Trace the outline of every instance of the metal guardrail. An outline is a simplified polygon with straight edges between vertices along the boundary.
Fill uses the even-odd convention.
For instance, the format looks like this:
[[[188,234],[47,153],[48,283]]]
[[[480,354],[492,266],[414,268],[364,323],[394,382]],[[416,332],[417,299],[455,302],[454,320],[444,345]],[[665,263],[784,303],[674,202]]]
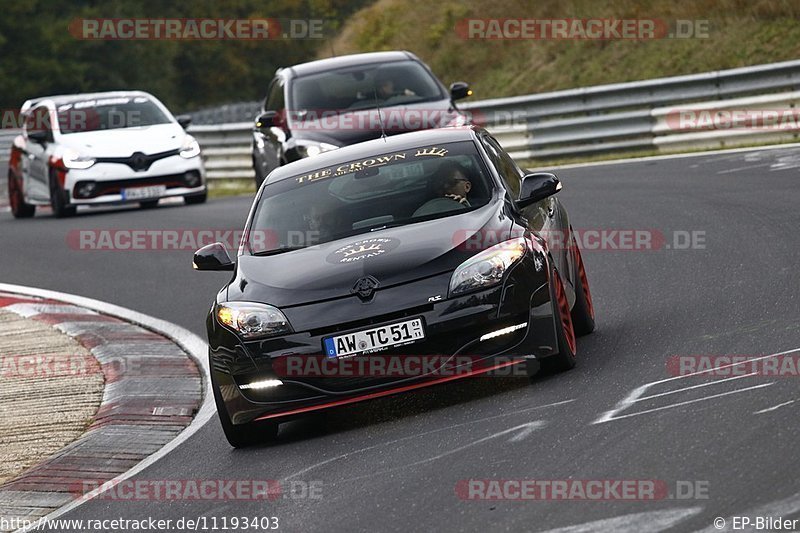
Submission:
[[[679,129],[668,118],[683,110],[790,110],[797,106],[796,91],[800,90],[800,60],[777,63],[690,75],[597,86],[539,94],[463,103],[460,108],[471,113],[476,121],[485,125],[514,158],[524,160],[644,151],[677,151],[689,149],[721,148],[744,144],[798,140],[800,132],[796,127],[783,129],[722,127],[714,129]],[[215,144],[215,131],[230,137],[234,130],[248,136],[253,123],[241,119],[247,109],[257,112],[259,103],[230,104],[222,110],[228,116],[237,117],[237,123],[214,126],[194,126],[189,131],[198,133],[201,145],[206,149],[206,162],[210,177],[252,177],[249,145]]]
[[[526,159],[564,157],[638,150],[665,150],[680,149],[681,145],[675,138],[659,139],[666,134],[658,115],[698,105],[707,109],[749,109],[750,101],[745,97],[758,97],[766,94],[800,90],[800,61],[791,61],[690,75],[597,86],[517,97],[470,102],[460,107],[486,119],[488,129],[513,140],[515,146],[506,146],[515,158]],[[709,148],[772,140],[789,140],[797,137],[797,131],[785,131],[778,135],[762,130],[748,133],[733,130],[713,135],[704,132],[702,147]],[[525,124],[527,143],[523,149],[521,136],[508,136],[506,124]],[[671,131],[673,135],[699,135],[695,133]]]
[[[704,73],[598,86],[522,96],[469,102],[459,106],[471,113],[476,121],[486,125],[513,157],[523,160],[643,151],[673,151],[728,147],[734,145],[800,140],[800,128],[797,123],[781,128],[730,127],[725,125],[710,128],[682,128],[673,118],[681,111],[706,111],[713,113],[729,110],[793,111],[800,105],[800,60]],[[252,122],[260,107],[260,102],[243,102],[192,113],[194,122],[189,131],[196,136],[202,147],[209,179],[253,178],[250,149]],[[0,132],[0,158],[7,157],[12,136],[5,131]]]

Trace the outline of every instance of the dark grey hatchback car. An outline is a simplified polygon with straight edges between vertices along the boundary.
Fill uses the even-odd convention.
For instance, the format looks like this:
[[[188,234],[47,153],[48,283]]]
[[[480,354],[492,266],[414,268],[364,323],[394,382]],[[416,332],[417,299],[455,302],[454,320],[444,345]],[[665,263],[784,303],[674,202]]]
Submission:
[[[467,83],[454,82],[448,90],[419,58],[406,50],[349,55],[319,60],[279,69],[270,85],[261,114],[256,118],[253,131],[252,157],[257,185],[274,169],[284,164],[344,146],[388,135],[446,126],[469,124],[469,117],[455,106],[455,102],[472,94]]]

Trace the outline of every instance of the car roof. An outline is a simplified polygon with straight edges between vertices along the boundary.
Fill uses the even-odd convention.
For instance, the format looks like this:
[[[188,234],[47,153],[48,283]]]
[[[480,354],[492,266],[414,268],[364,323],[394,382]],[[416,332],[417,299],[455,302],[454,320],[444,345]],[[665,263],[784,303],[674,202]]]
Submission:
[[[57,106],[80,101],[98,98],[129,97],[132,96],[144,96],[154,98],[151,94],[143,91],[107,91],[104,92],[68,94],[45,96],[29,99],[21,106],[21,112],[24,112],[38,104],[47,101],[51,101]]]
[[[422,146],[472,140],[483,128],[473,125],[468,126],[450,127],[415,131],[407,133],[389,136],[343,147],[332,151],[322,153],[312,158],[305,158],[277,168],[267,178],[266,183],[270,184],[289,178],[313,172],[317,170],[349,162],[361,158],[384,154],[388,152],[406,150]]]
[[[369,64],[403,60],[415,60],[419,61],[415,55],[407,51],[388,51],[386,52],[378,52],[355,54],[333,57],[294,65],[278,71],[284,75],[288,73],[290,77],[298,77],[337,69]]]

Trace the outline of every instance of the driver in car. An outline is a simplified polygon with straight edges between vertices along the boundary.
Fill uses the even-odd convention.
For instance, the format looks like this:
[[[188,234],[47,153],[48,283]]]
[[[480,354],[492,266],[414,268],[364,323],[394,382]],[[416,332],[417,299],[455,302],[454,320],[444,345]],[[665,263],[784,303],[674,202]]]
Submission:
[[[462,165],[455,161],[444,161],[436,170],[430,179],[429,186],[433,197],[415,211],[413,216],[425,216],[450,211],[456,209],[464,209],[472,207],[467,197],[472,188],[472,183],[468,177],[469,171]]]
[[[416,96],[415,92],[407,88],[401,90],[396,88],[395,81],[389,76],[383,75],[379,75],[376,80],[376,86],[377,96],[382,99],[385,100],[395,96]]]

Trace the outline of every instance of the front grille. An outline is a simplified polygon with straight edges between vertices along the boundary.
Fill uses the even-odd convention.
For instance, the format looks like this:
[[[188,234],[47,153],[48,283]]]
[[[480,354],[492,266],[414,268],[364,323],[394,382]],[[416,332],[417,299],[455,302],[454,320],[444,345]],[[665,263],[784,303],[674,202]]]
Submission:
[[[96,163],[111,163],[124,164],[128,166],[136,172],[148,170],[155,161],[179,154],[179,149],[175,149],[167,151],[153,154],[145,154],[141,152],[134,152],[131,156],[123,157],[100,157],[96,158]]]
[[[333,326],[329,326],[310,330],[309,332],[311,336],[323,336],[334,333],[356,329],[361,329],[373,325],[419,315],[432,311],[434,308],[434,304],[428,304],[392,313],[373,316],[368,318],[355,321],[340,323]]]

